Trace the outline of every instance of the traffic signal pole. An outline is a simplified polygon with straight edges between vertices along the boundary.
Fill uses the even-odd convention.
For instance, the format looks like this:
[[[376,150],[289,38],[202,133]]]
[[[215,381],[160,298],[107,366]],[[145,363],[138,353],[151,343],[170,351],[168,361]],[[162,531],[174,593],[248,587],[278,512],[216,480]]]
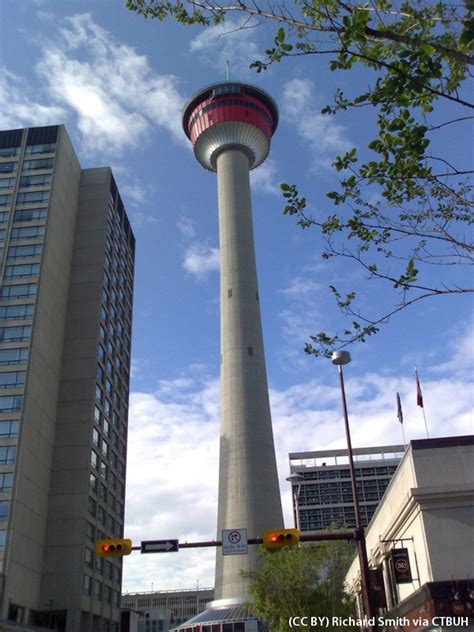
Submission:
[[[357,535],[355,530],[349,530],[345,531],[338,531],[329,533],[308,535],[300,535],[299,541],[302,542],[330,541],[335,541],[339,540],[350,541],[357,539]],[[189,542],[179,543],[179,549],[191,548],[222,547],[222,540],[211,540],[213,541],[193,542]],[[249,545],[254,545],[263,544],[264,542],[263,538],[251,538],[247,540]],[[131,546],[131,551],[138,551],[142,550],[141,544],[140,546]]]

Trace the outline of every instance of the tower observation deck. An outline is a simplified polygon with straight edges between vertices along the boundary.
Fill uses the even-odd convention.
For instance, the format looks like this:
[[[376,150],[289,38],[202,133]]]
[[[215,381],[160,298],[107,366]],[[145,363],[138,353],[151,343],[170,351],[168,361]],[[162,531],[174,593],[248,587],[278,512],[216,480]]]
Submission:
[[[239,82],[215,83],[199,91],[186,103],[183,113],[184,131],[192,143],[197,160],[206,169],[217,173],[221,270],[220,285],[221,329],[221,417],[217,539],[221,539],[221,530],[246,528],[249,538],[261,537],[264,530],[283,527],[283,522],[273,437],[264,352],[254,246],[249,171],[263,163],[269,153],[271,138],[278,124],[278,109],[273,99],[260,88]],[[223,555],[219,547],[216,556],[216,576],[214,609],[239,605],[249,601],[248,581],[240,576],[240,571],[254,569],[257,563],[256,546],[251,544],[248,555]],[[212,613],[207,611],[205,622],[211,622]]]

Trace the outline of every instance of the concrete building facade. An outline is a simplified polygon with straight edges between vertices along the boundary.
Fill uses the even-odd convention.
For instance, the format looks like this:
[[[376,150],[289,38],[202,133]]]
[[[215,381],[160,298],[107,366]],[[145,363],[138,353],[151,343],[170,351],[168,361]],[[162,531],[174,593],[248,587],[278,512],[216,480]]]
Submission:
[[[293,510],[296,517],[297,505],[299,512],[298,523],[302,532],[315,532],[328,529],[334,526],[341,528],[355,528],[355,517],[347,449],[339,449],[292,453],[289,454],[290,474],[298,473],[302,478],[299,483],[292,483]],[[388,485],[402,458],[405,448],[402,444],[385,446],[354,448],[353,452],[362,524],[365,528],[369,523]]]
[[[70,632],[117,630],[120,617],[121,560],[104,561],[94,555],[94,542],[101,537],[121,537],[123,528],[133,277],[135,240],[110,168],[82,170],[63,125],[0,132],[0,275],[0,455],[0,482],[0,620],[55,627]]]
[[[366,531],[366,540],[370,567],[379,574],[377,591],[381,597],[379,612],[389,623],[379,627],[387,632],[417,632],[423,630],[474,630],[474,435],[412,441]],[[355,559],[346,577],[349,591],[358,596],[360,588],[359,562]]]
[[[122,609],[138,612],[137,632],[165,632],[204,611],[207,603],[214,599],[214,588],[191,589],[127,593],[122,596]]]

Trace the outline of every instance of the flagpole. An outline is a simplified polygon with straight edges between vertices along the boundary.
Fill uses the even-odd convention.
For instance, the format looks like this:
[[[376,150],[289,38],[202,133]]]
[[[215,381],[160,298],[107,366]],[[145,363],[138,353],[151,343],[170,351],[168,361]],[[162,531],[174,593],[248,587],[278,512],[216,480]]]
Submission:
[[[422,409],[423,413],[423,417],[426,431],[427,438],[429,438],[429,434],[428,429],[426,417],[424,407]]]

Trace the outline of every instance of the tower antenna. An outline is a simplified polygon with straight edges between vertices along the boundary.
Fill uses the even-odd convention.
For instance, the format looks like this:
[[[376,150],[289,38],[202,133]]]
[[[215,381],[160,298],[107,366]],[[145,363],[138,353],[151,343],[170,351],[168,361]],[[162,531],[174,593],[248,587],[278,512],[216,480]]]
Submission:
[[[226,60],[226,81],[229,82],[229,67],[230,63],[229,60]]]

